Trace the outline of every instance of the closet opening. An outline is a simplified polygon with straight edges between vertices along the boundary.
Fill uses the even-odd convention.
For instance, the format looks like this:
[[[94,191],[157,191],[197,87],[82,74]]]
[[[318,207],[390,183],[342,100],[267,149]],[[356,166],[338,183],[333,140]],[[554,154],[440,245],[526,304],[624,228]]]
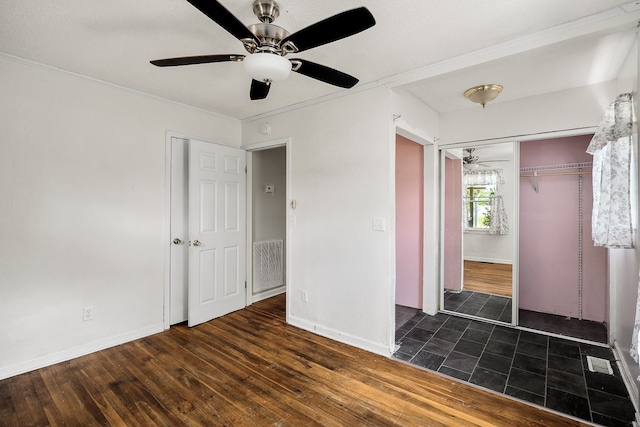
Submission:
[[[525,141],[520,143],[519,242],[519,301],[518,310],[520,327],[605,344],[607,340],[608,301],[607,250],[593,245],[591,234],[591,221],[593,202],[591,167],[593,158],[586,150],[593,135],[582,135],[553,139]]]

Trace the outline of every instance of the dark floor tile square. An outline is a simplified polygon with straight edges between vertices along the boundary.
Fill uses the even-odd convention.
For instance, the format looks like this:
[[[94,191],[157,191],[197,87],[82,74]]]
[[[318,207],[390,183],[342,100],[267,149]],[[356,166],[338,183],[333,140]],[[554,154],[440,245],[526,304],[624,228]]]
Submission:
[[[445,366],[441,366],[438,372],[463,381],[468,381],[471,375],[470,373],[464,372]]]
[[[455,312],[461,306],[464,301],[454,300],[453,301],[449,299],[444,301],[444,306],[445,310],[453,311]]]
[[[583,376],[574,375],[566,372],[558,371],[549,369],[547,372],[547,386],[559,390],[586,398],[587,397],[587,390],[585,380]]]
[[[434,316],[431,316],[434,318],[444,323],[449,317],[451,316],[445,313],[438,313]]]
[[[393,358],[404,361],[409,362],[413,356],[413,355],[408,354],[397,351],[393,354]]]
[[[467,340],[482,344],[486,344],[490,336],[489,332],[486,332],[479,330],[468,328],[463,334],[461,338]]]
[[[507,386],[505,392],[506,395],[525,401],[530,402],[537,405],[544,406],[544,402],[545,400],[544,396],[539,395],[522,390],[515,388]]]
[[[467,329],[483,331],[490,334],[493,330],[495,327],[492,323],[483,322],[472,320],[469,325]]]
[[[470,295],[463,292],[459,292],[461,293],[450,293],[450,294],[446,300],[448,302],[456,302],[461,303],[465,301],[469,298]]]
[[[403,338],[400,344],[400,348],[397,350],[406,354],[414,355],[424,346],[424,342],[408,338]]]
[[[486,352],[484,352],[481,356],[478,362],[478,366],[484,368],[492,370],[504,374],[508,374],[511,368],[512,359],[503,357],[493,354]]]
[[[615,356],[613,352],[610,348],[597,346],[584,343],[579,343],[581,354],[600,358],[608,360],[613,361],[615,360]]]
[[[587,398],[575,395],[551,388],[547,388],[547,392],[546,407],[564,413],[589,421],[591,421],[591,414],[589,408],[589,402]]]
[[[507,304],[511,301],[511,298],[494,295],[491,295],[489,299],[490,302],[493,303],[503,305],[503,306]]]
[[[558,371],[562,371],[570,373],[576,375],[583,375],[583,365],[581,360],[577,359],[569,358],[553,354],[548,354],[548,368]]]
[[[546,377],[526,371],[515,368],[512,368],[510,372],[507,385],[539,395],[544,395],[546,384]]]
[[[405,337],[411,339],[419,341],[421,341],[425,343],[433,336],[433,332],[429,331],[425,329],[415,328],[414,328],[406,334]]]
[[[478,367],[474,371],[469,380],[469,382],[501,393],[504,391],[507,378],[507,375],[483,368]]]
[[[439,339],[450,342],[455,343],[458,341],[462,334],[462,331],[458,331],[451,329],[441,328],[441,329],[437,331],[433,337]]]
[[[487,343],[485,350],[487,352],[501,356],[506,357],[510,359],[512,358],[515,352],[515,345],[510,344],[490,339]]]
[[[534,357],[519,353],[516,353],[513,360],[513,367],[541,375],[546,375],[547,371],[547,360]]]
[[[578,344],[566,340],[562,340],[555,338],[549,338],[549,353],[559,355],[566,357],[580,359],[580,348]]]
[[[432,353],[423,350],[416,354],[411,362],[411,363],[425,368],[430,370],[437,371],[440,367],[445,359],[443,356]]]
[[[614,418],[593,412],[592,413],[593,422],[599,425],[610,427],[632,427],[633,425],[631,421],[625,422],[627,421],[618,420]]]
[[[395,338],[395,342],[398,343],[401,339],[401,338],[405,336],[406,334],[410,329],[407,329],[401,328],[397,330],[396,329]]]
[[[431,316],[427,316],[415,325],[418,328],[426,330],[433,332],[435,332],[441,327],[444,322],[435,318]]]
[[[511,344],[516,344],[518,340],[519,332],[516,330],[514,330],[500,326],[496,326],[492,334],[491,335],[491,339]]]
[[[489,294],[482,293],[478,292],[476,292],[468,298],[471,301],[478,301],[485,302],[492,296]]]
[[[623,397],[628,397],[628,392],[623,380],[614,376],[585,370],[584,374],[588,388],[607,393],[617,395]]]
[[[476,365],[479,358],[469,355],[452,351],[449,355],[444,361],[443,365],[463,372],[472,373]]]
[[[591,389],[589,389],[588,392],[592,411],[610,417],[625,421],[633,420],[635,416],[635,409],[630,399]]]
[[[443,324],[443,328],[452,329],[452,330],[461,331],[461,332],[465,330],[469,324],[471,320],[452,317],[451,317]]]
[[[478,316],[486,318],[491,318],[494,320],[498,318],[502,313],[504,309],[504,307],[503,306],[499,306],[493,305],[486,303],[478,313]]]
[[[478,315],[479,312],[482,307],[481,305],[469,303],[470,302],[466,302],[462,304],[455,310],[458,313],[471,315],[474,316]]]
[[[524,341],[518,343],[516,350],[517,353],[525,354],[534,357],[540,358],[546,360],[547,356],[547,348],[546,346]]]
[[[506,323],[511,323],[512,319],[512,312],[511,308],[509,306],[505,307],[505,308],[502,313],[497,320]]]
[[[548,336],[540,334],[527,331],[520,331],[520,340],[523,341],[530,342],[535,344],[547,346],[548,344]]]
[[[423,348],[423,350],[440,355],[445,357],[448,356],[451,351],[455,345],[455,343],[438,339],[434,337],[427,342]]]
[[[454,351],[473,356],[478,357],[482,354],[484,348],[484,344],[476,343],[468,340],[460,339],[456,345],[453,350]]]

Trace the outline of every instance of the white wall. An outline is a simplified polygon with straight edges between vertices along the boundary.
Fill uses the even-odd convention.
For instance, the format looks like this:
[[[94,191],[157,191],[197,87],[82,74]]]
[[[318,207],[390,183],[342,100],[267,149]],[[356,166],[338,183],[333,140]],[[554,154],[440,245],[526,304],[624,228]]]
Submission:
[[[0,56],[0,196],[0,379],[5,377],[163,330],[165,227],[165,134],[170,130],[201,139],[240,146],[240,123],[233,120],[44,67]],[[92,306],[94,320],[82,322],[83,306]]]
[[[262,120],[243,124],[243,145],[291,136],[291,197],[297,201],[297,208],[288,212],[295,217],[296,225],[290,227],[289,242],[291,257],[288,291],[288,320],[293,324],[336,339],[383,354],[390,354],[394,332],[391,327],[394,287],[392,270],[394,233],[393,222],[394,189],[392,180],[394,141],[389,91],[383,87],[353,94],[280,114]],[[372,218],[382,218],[386,224],[386,231],[372,231]],[[272,132],[266,137],[259,132],[259,124],[265,121],[271,122]],[[308,302],[302,300],[303,290],[308,293]]]

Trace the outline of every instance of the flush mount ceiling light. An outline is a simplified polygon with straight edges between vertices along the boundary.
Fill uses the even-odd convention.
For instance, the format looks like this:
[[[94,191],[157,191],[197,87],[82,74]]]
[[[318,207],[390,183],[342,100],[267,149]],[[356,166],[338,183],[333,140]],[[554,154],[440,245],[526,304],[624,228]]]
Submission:
[[[469,89],[464,92],[464,96],[473,102],[480,103],[484,109],[485,104],[495,99],[499,95],[503,88],[503,86],[498,84],[487,84],[478,86]]]

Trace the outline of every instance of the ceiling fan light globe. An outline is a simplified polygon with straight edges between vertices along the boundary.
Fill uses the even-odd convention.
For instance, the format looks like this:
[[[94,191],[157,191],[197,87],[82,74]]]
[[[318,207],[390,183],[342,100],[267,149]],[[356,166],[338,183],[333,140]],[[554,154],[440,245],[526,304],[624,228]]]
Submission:
[[[290,74],[292,65],[288,59],[276,54],[261,52],[263,53],[256,53],[246,56],[243,61],[246,72],[255,80],[263,82],[278,81],[285,80]]]

